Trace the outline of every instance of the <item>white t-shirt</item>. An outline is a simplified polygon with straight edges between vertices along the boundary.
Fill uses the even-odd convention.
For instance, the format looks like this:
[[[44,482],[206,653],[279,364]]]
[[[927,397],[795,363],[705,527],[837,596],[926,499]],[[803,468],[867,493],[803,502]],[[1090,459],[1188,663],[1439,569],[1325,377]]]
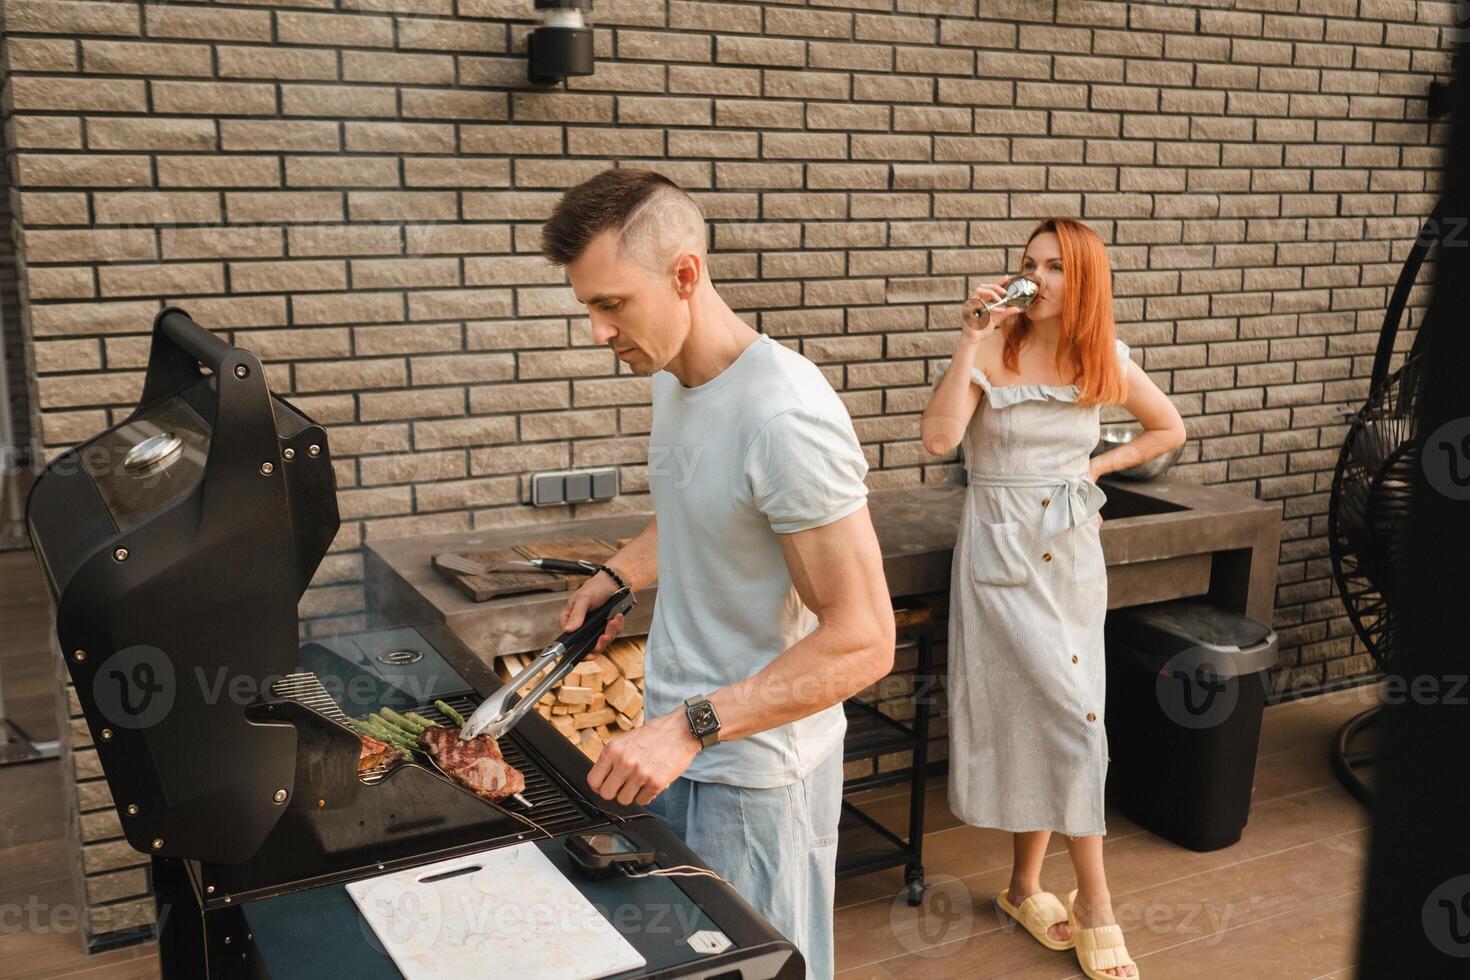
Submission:
[[[817,627],[817,616],[804,606],[791,581],[776,535],[819,527],[849,515],[865,505],[867,464],[844,405],[814,363],[762,334],[721,373],[701,386],[686,388],[668,371],[654,374],[648,478],[658,524],[658,588],[645,658],[645,708],[648,718],[683,709],[684,700],[751,677]],[[788,725],[701,750],[685,774],[691,779],[760,789],[786,785],[805,777],[841,745],[847,725],[840,702]]]

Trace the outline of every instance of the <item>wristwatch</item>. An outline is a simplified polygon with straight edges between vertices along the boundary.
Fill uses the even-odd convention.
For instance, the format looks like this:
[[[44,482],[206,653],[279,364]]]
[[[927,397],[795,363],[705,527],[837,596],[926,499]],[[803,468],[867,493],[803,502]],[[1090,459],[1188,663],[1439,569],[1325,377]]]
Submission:
[[[720,721],[714,707],[706,696],[700,695],[688,698],[684,703],[686,716],[692,733],[700,742],[702,748],[707,748],[719,742]]]

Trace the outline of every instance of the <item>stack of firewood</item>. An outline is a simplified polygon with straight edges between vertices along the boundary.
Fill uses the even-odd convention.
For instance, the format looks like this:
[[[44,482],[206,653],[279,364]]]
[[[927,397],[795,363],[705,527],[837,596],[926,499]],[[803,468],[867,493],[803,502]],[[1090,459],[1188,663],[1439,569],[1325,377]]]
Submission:
[[[565,678],[545,694],[535,709],[594,761],[599,757],[607,741],[620,732],[629,730],[643,723],[643,638],[626,638],[614,641],[605,652],[591,654]],[[531,660],[532,654],[506,656],[499,659],[495,668],[502,680],[508,680]]]

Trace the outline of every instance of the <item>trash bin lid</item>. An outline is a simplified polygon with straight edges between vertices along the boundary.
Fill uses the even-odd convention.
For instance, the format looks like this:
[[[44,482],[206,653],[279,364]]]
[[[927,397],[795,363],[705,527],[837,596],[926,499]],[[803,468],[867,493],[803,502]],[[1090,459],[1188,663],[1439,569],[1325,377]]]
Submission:
[[[1267,670],[1278,662],[1277,636],[1274,630],[1242,614],[1228,611],[1206,600],[1190,598],[1119,609],[1111,613],[1108,620],[1110,642],[1132,653],[1160,664],[1170,660],[1186,670],[1203,669],[1217,676],[1227,677]]]

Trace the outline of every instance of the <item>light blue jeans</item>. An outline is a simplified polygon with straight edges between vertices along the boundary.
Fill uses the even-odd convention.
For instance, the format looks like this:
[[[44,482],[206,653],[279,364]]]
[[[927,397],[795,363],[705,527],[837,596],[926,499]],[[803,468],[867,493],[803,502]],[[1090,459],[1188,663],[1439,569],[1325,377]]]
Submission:
[[[835,865],[843,779],[842,751],[840,746],[806,778],[781,788],[756,789],[678,778],[648,808],[773,924],[805,957],[808,980],[830,980],[834,975],[832,922],[835,886]]]

